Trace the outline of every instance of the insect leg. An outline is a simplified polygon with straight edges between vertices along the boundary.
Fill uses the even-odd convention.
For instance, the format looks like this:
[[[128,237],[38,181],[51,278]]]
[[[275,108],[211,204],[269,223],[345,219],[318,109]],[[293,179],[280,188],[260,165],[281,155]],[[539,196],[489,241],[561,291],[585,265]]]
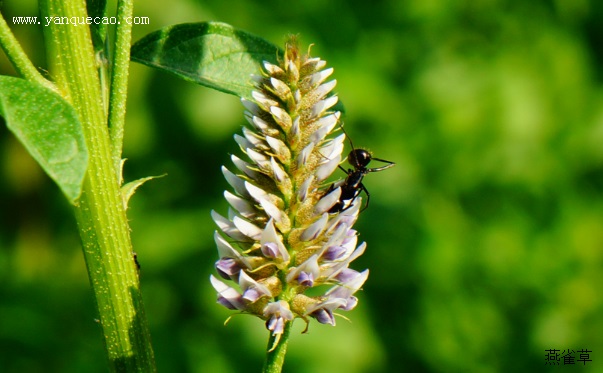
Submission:
[[[342,212],[343,212],[347,210],[353,206],[355,200],[357,199],[363,189],[367,194],[368,197],[368,192],[365,187],[361,184],[360,184],[358,188],[355,191],[353,197],[348,200],[350,201],[348,205],[348,206],[341,210],[339,211]],[[342,201],[339,202],[343,205]],[[365,209],[363,208],[361,211],[362,211]]]
[[[379,161],[384,163],[388,163],[384,166],[375,168],[368,168],[367,171],[370,172],[376,172],[381,171],[392,167],[396,164],[393,162],[377,158],[372,158],[372,160]]]
[[[365,192],[367,197],[367,200],[365,206],[359,211],[361,212],[367,209],[369,205],[370,198],[370,194],[366,187],[361,183],[360,183],[358,187],[359,187],[358,193],[359,195],[361,190]]]

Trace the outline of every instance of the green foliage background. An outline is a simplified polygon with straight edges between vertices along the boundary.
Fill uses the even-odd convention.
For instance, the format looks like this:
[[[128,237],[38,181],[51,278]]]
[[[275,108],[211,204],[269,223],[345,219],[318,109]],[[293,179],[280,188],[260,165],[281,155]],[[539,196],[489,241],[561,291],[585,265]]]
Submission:
[[[590,349],[592,361],[571,371],[598,372],[603,369],[603,309],[601,293],[603,254],[603,73],[603,4],[596,0],[561,0],[401,1],[357,2],[305,0],[297,2],[235,0],[236,1],[138,1],[134,15],[150,17],[151,25],[134,26],[134,40],[169,24],[213,20],[226,22],[281,45],[287,33],[299,33],[303,44],[316,43],[311,52],[334,67],[338,93],[346,108],[346,129],[356,145],[370,148],[376,156],[397,162],[396,168],[366,177],[372,203],[356,225],[369,250],[353,267],[372,270],[357,309],[348,314],[352,323],[340,318],[335,328],[312,323],[309,335],[300,335],[303,325],[296,325],[285,365],[285,372],[535,372],[555,372],[568,367],[545,367],[545,349]],[[179,80],[172,76],[133,63],[125,141],[126,180],[166,173],[167,177],[147,183],[132,200],[128,211],[159,371],[180,372],[259,372],[268,334],[259,320],[239,315],[223,326],[230,312],[215,304],[215,294],[208,281],[216,256],[209,210],[226,211],[220,165],[230,165],[229,154],[239,151],[232,137],[244,122],[239,99]],[[101,337],[72,212],[60,193],[3,125],[0,131],[0,370],[4,372],[102,372],[106,370]],[[13,29],[38,67],[44,68],[41,27],[15,25]],[[2,11],[10,25],[12,17],[37,15],[35,1],[4,1]],[[0,57],[0,73],[14,74],[4,56]]]

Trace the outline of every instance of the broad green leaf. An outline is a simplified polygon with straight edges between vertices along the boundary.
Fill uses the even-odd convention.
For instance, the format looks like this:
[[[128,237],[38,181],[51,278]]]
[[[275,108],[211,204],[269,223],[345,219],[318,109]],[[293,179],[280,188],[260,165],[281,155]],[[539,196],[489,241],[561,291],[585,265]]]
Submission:
[[[56,183],[71,202],[75,203],[81,192],[82,184],[87,168],[88,155],[81,124],[73,107],[55,92],[40,85],[18,78],[6,76],[0,76],[0,115],[5,118],[7,126],[21,142],[33,157]]]
[[[131,60],[172,73],[189,81],[242,97],[249,98],[252,88],[251,74],[259,74],[261,70],[261,64],[264,60],[276,64],[277,54],[282,54],[276,46],[259,37],[236,29],[224,23],[208,22],[175,25],[153,32],[134,44],[131,51]]]
[[[216,22],[181,24],[167,27],[149,34],[134,44],[131,51],[131,60],[172,73],[186,80],[212,88],[217,90],[249,99],[254,86],[251,78],[251,74],[260,75],[263,60],[277,65],[277,56],[282,56],[282,52],[279,48],[262,38],[244,31],[238,30],[227,24]],[[340,100],[333,109],[346,112]]]

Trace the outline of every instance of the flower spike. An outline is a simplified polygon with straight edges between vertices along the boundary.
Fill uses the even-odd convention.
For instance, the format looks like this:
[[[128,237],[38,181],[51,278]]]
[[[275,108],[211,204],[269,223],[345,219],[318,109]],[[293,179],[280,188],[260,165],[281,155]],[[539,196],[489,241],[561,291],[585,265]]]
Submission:
[[[315,318],[319,323],[335,325],[334,312],[352,310],[358,302],[354,295],[368,278],[368,270],[361,272],[349,268],[350,263],[364,252],[365,243],[358,245],[357,234],[352,227],[358,216],[361,199],[356,197],[344,211],[332,211],[342,196],[341,180],[333,184],[325,182],[341,163],[345,134],[334,135],[342,114],[332,109],[339,99],[333,92],[337,80],[328,80],[334,71],[323,60],[300,53],[294,37],[286,43],[284,56],[278,65],[264,61],[262,75],[253,77],[255,87],[250,99],[242,99],[248,124],[235,139],[243,154],[231,156],[234,167],[223,167],[222,171],[231,189],[223,194],[230,205],[227,218],[213,211],[212,216],[218,227],[215,238],[220,258],[216,263],[217,272],[227,282],[234,282],[233,288],[212,275],[210,279],[218,294],[218,302],[228,308],[256,316],[264,320],[276,344],[283,334],[287,324],[299,317],[308,323],[308,318]],[[328,290],[320,296],[304,294],[309,288]]]

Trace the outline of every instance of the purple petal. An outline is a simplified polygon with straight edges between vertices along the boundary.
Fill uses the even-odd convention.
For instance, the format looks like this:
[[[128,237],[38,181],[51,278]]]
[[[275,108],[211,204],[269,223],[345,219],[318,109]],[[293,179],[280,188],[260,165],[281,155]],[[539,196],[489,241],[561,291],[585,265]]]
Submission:
[[[217,303],[218,303],[227,308],[231,310],[237,310],[237,307],[232,303],[222,296],[218,296]]]
[[[329,279],[333,279],[343,270],[348,267],[349,263],[350,263],[358,257],[363,254],[366,248],[366,243],[363,243],[357,247],[346,259],[327,269],[322,272],[322,275]]]
[[[314,277],[312,273],[309,273],[302,271],[298,277],[297,280],[299,284],[303,286],[312,287],[314,283]]]
[[[344,247],[340,246],[330,246],[325,252],[322,257],[323,260],[330,261],[334,261],[340,259],[347,251]]]
[[[262,314],[266,317],[270,317],[266,323],[267,330],[271,330],[273,335],[278,334],[283,334],[285,322],[293,319],[293,314],[290,310],[289,305],[287,302],[280,300],[280,301],[269,303],[264,309]]]
[[[359,272],[349,268],[347,268],[343,270],[334,278],[341,283],[348,283],[359,276],[361,276]]]
[[[281,301],[272,302],[267,305],[266,306],[263,311],[263,316],[267,317],[271,315],[281,316],[287,321],[293,319],[293,315],[291,311],[287,302],[280,300]]]
[[[248,288],[250,289],[245,290],[243,294],[242,298],[252,303],[259,299],[263,294],[259,293],[257,289],[253,288]]]
[[[212,275],[210,275],[210,280],[213,286],[218,293],[218,303],[222,304],[228,308],[235,309],[243,310],[247,308],[246,305],[238,291],[230,287],[219,280]]]
[[[326,310],[322,308],[312,313],[310,316],[315,318],[319,323],[324,324],[330,324],[334,326],[335,326],[335,319],[333,314],[330,310]]]
[[[278,258],[285,262],[289,262],[290,258],[289,254],[274,226],[273,219],[270,219],[263,231],[260,238],[260,242],[262,246],[261,249],[265,256],[274,258]]]
[[[243,256],[235,249],[216,231],[214,234],[214,239],[216,244],[220,259],[230,258],[235,259],[240,266],[245,268],[250,269],[251,267],[247,259]]]
[[[348,298],[346,303],[345,306],[341,306],[340,309],[347,311],[349,311],[355,308],[358,302],[358,299],[354,296],[352,296]]]
[[[344,282],[332,288],[324,294],[330,298],[328,299],[335,299],[339,298],[347,300],[350,296],[360,289],[368,277],[369,272],[368,269],[357,275],[352,277],[346,282]]]
[[[261,246],[261,250],[264,255],[265,256],[271,258],[276,258],[279,254],[279,252],[277,244],[273,242],[270,242],[266,243]]]
[[[243,271],[241,271],[239,275],[239,279],[238,283],[242,290],[244,295],[244,298],[252,302],[253,302],[263,296],[267,296],[271,297],[272,295],[269,289],[265,286],[257,282]]]
[[[282,317],[273,317],[267,321],[266,324],[266,328],[271,331],[272,331],[273,336],[275,334],[282,334],[284,330],[284,327],[285,323]]]
[[[216,262],[215,266],[220,276],[227,280],[231,280],[239,274],[241,268],[234,259],[230,258],[223,258]]]
[[[320,267],[318,263],[318,255],[314,254],[304,262],[300,266],[296,267],[287,274],[287,282],[297,281],[299,282],[301,277],[303,280],[309,280],[309,277],[302,278],[302,274],[304,272],[307,274],[312,274],[312,281],[320,276]]]

